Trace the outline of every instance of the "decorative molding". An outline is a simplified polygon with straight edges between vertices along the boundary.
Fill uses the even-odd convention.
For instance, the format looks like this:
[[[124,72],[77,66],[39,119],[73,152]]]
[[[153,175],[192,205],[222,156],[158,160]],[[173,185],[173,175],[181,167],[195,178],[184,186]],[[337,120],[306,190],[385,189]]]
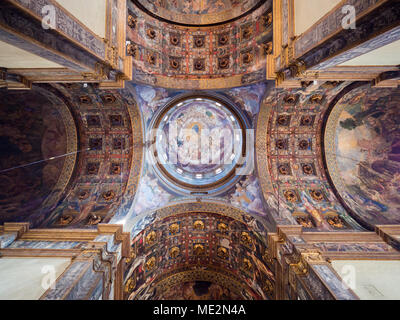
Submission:
[[[23,257],[27,258],[46,257],[58,257],[71,258],[72,262],[58,279],[55,286],[49,289],[42,295],[41,300],[58,300],[62,299],[71,300],[104,299],[121,299],[122,295],[123,267],[124,259],[130,257],[130,238],[128,233],[124,233],[122,225],[100,224],[96,230],[83,230],[37,229],[29,230],[29,225],[25,223],[6,223],[0,230],[7,233],[12,232],[17,234],[17,242],[26,241],[26,246],[9,247],[4,249],[0,247],[0,255],[7,257]]]
[[[283,285],[284,291],[280,294],[280,299],[296,299],[299,295],[304,299],[319,299],[358,300],[358,296],[350,289],[341,286],[342,280],[332,267],[329,262],[336,259],[351,260],[400,260],[400,253],[382,240],[376,232],[342,232],[338,233],[326,232],[304,232],[300,226],[278,226],[277,233],[269,233],[268,238],[268,252],[264,255],[268,260],[275,258],[277,262],[275,276],[278,282],[276,288],[282,287],[282,281],[289,281],[290,289]],[[400,234],[399,226],[378,226],[377,233],[382,228]]]
[[[398,1],[388,0],[349,0],[340,3],[304,33],[286,45],[281,53],[275,59],[275,71],[278,75],[277,86],[287,88],[293,85],[290,81],[297,80],[307,81],[319,79],[328,80],[336,80],[371,81],[377,78],[377,74],[363,72],[362,69],[369,69],[365,67],[355,72],[344,72],[343,68],[337,66],[344,62],[400,39],[400,5]],[[343,17],[342,8],[344,4],[355,6],[357,14],[357,30],[344,30],[341,23]],[[387,83],[382,85],[393,86],[397,83]],[[328,70],[337,68],[334,72]]]
[[[32,0],[5,0],[0,6],[1,10],[0,19],[0,39],[12,45],[64,66],[66,70],[57,70],[49,69],[51,74],[35,69],[29,69],[25,73],[17,74],[32,82],[99,82],[103,88],[123,88],[125,80],[132,80],[132,62],[131,57],[127,57],[125,46],[126,1],[119,0],[115,1],[108,0],[107,11],[107,30],[105,39],[100,38],[90,30],[54,0],[44,0],[40,2]],[[41,8],[46,5],[52,5],[56,9],[57,23],[55,30],[51,32],[42,28],[42,18]],[[28,81],[24,86],[29,86]],[[30,76],[25,75],[29,72]]]

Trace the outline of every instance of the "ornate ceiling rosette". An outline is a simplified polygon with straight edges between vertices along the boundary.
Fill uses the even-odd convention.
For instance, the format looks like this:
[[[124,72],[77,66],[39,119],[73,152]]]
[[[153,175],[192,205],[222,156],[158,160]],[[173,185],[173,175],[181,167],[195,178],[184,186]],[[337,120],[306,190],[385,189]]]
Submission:
[[[246,152],[246,130],[249,126],[247,118],[239,108],[222,96],[192,93],[182,95],[174,99],[163,108],[159,112],[154,118],[148,139],[152,144],[150,155],[154,168],[160,179],[181,194],[215,194],[224,191],[240,178],[241,169],[246,163],[248,156]]]
[[[263,1],[257,0],[248,0],[244,1],[232,0],[190,0],[160,1],[134,0],[133,2],[141,8],[156,17],[174,23],[188,25],[202,25],[219,24],[234,20],[249,13],[263,3]]]

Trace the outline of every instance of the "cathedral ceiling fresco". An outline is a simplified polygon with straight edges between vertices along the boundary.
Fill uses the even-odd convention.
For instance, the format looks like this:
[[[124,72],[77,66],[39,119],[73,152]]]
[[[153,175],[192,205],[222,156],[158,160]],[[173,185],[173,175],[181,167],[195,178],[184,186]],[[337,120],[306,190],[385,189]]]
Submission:
[[[127,19],[117,26],[126,25],[126,54],[132,57],[132,78],[123,78],[124,89],[101,90],[98,85],[89,83],[33,84],[32,90],[17,92],[0,90],[0,222],[30,222],[32,228],[86,229],[90,234],[100,223],[99,230],[123,225],[124,249],[120,246],[118,276],[123,284],[123,298],[129,300],[267,300],[279,297],[284,277],[291,281],[290,268],[304,271],[301,260],[296,260],[298,247],[318,250],[318,254],[332,252],[394,253],[394,249],[381,240],[365,242],[356,239],[360,231],[372,230],[375,225],[400,223],[400,172],[399,89],[377,89],[360,82],[301,82],[302,88],[276,88],[273,81],[267,81],[267,56],[273,55],[273,0],[128,0]],[[88,244],[77,241],[35,241],[17,238],[9,248],[78,249]],[[274,60],[277,65],[293,58],[291,48],[286,46],[283,51],[289,53]],[[327,268],[325,264],[316,264],[311,283],[317,286],[320,281],[315,270]],[[290,38],[288,25],[279,21],[283,26],[281,37]],[[111,249],[110,236],[106,235],[96,239],[107,242],[104,248]],[[325,273],[326,282],[332,282],[336,275]],[[119,35],[125,48],[125,33],[114,30]],[[338,238],[348,236],[351,243],[339,242]],[[282,20],[288,21],[290,14],[287,10]],[[287,236],[281,228],[294,232]],[[306,241],[305,233],[316,241]],[[115,54],[113,46],[106,55]]]
[[[149,1],[145,0],[138,0],[133,2],[138,3],[150,12],[159,17],[170,21],[174,23],[193,25],[216,24],[235,19],[245,14],[262,2],[259,0],[247,0],[243,1],[239,0],[192,0],[188,1],[184,0],[175,0],[171,1],[163,0],[153,0]]]
[[[157,296],[157,300],[241,300],[241,296],[234,293],[231,289],[215,283],[208,281],[192,281],[188,282],[180,283],[169,288]]]
[[[214,27],[182,27],[163,22],[151,17],[144,13],[132,4],[130,4],[127,30],[127,40],[131,42],[127,49],[127,53],[133,56],[134,64],[133,80],[138,83],[154,85],[159,87],[189,89],[211,89],[235,87],[263,81],[265,77],[266,63],[266,54],[272,52],[272,1],[266,1],[260,8],[243,18],[231,23]]]
[[[54,209],[66,190],[74,168],[78,141],[76,127],[72,116],[66,104],[54,94],[41,88],[37,87],[28,92],[0,92],[0,193],[0,223],[12,221],[19,221],[30,222],[33,227],[42,224],[47,215]]]
[[[153,123],[153,127],[156,140],[154,150],[151,154],[154,162],[163,176],[174,185],[180,184],[183,192],[191,193],[205,191],[209,194],[213,192],[220,192],[219,188],[226,181],[236,174],[242,162],[244,162],[243,156],[246,150],[246,130],[248,123],[240,113],[240,109],[223,101],[221,97],[206,95],[188,96],[182,95],[177,97],[175,101],[160,110]],[[176,134],[177,139],[173,139]]]
[[[275,280],[270,268],[262,259],[266,249],[265,240],[250,224],[254,220],[244,212],[238,210],[238,220],[218,212],[199,212],[187,210],[182,205],[173,207],[174,211],[166,217],[161,218],[162,212],[158,212],[158,217],[147,227],[134,237],[132,244],[132,258],[128,259],[125,277],[125,293],[128,299],[167,299],[174,293],[178,299],[197,299],[201,296],[220,299],[267,299],[272,295]],[[214,206],[214,209],[230,210],[228,206]]]
[[[341,98],[333,108],[329,116],[325,133],[325,155],[329,174],[339,195],[356,219],[369,227],[379,224],[395,224],[400,222],[400,116],[399,112],[400,94],[400,89],[375,89],[367,85],[354,89]]]
[[[64,200],[48,219],[47,224],[57,227],[90,227],[102,223],[107,223],[115,215],[131,206],[138,184],[141,171],[142,151],[142,127],[140,115],[135,101],[129,97],[125,99],[116,91],[98,90],[90,86],[84,88],[79,84],[73,85],[56,85],[57,90],[72,104],[80,131],[80,155],[73,187]]]
[[[324,150],[321,135],[324,129],[323,121],[329,108],[348,83],[330,86],[326,85],[314,90],[302,89],[283,90],[273,89],[265,83],[214,92],[240,109],[249,129],[257,127],[255,146],[256,168],[234,181],[229,178],[219,194],[180,193],[173,186],[174,181],[166,183],[155,170],[146,140],[148,133],[161,111],[177,98],[190,92],[139,85],[130,82],[125,89],[118,91],[99,91],[91,86],[71,85],[36,86],[28,95],[17,94],[4,97],[3,110],[11,106],[18,111],[3,117],[2,146],[16,152],[12,155],[2,154],[2,169],[11,168],[11,163],[21,165],[37,159],[55,159],[38,164],[38,171],[32,170],[29,174],[38,181],[38,188],[25,199],[22,194],[5,197],[5,193],[13,194],[13,184],[6,181],[22,182],[17,171],[2,172],[3,179],[2,218],[6,220],[22,221],[27,213],[15,211],[20,200],[34,212],[51,195],[47,214],[33,214],[31,222],[35,225],[45,227],[89,227],[102,222],[126,223],[126,228],[134,236],[151,223],[151,215],[162,207],[180,203],[226,204],[249,213],[270,231],[276,224],[299,224],[311,231],[341,231],[362,229],[356,221],[365,226],[396,221],[397,133],[395,105],[397,93],[389,89],[381,91],[381,96],[377,96],[373,90],[365,87],[355,89],[343,97],[332,111],[327,124]],[[187,118],[193,131],[201,125],[201,117],[196,113],[224,122],[226,114],[218,116],[222,109],[213,100],[193,101],[189,99],[179,107],[190,108],[190,104],[198,103],[208,110],[176,110],[167,116]],[[364,185],[372,174],[379,178],[374,186],[383,188],[388,184],[390,193],[365,194]],[[30,100],[39,102],[46,109],[49,101],[64,106],[36,111],[35,104],[28,108],[16,108]],[[337,156],[360,161],[356,167],[338,168]],[[341,137],[347,134],[345,142],[361,146],[357,154],[346,154]],[[18,120],[27,112],[45,114],[43,120],[33,117],[27,125]],[[367,139],[381,141],[382,150],[364,150]],[[392,115],[389,119],[380,113],[380,103],[390,109]],[[38,133],[24,138],[24,126],[37,129]],[[357,139],[358,130],[369,132],[360,143]],[[348,172],[345,180],[334,172]],[[19,131],[13,141],[7,133]],[[13,120],[16,128],[9,128],[8,118]],[[339,161],[343,167],[355,162],[348,161]],[[324,153],[330,175],[324,169]],[[213,112],[207,109],[207,103],[213,103]],[[57,159],[61,154],[70,154],[66,157]],[[192,179],[200,179],[194,171]],[[366,104],[361,111],[360,100]],[[334,131],[335,139],[328,138]],[[359,118],[365,114],[369,119]],[[15,147],[7,148],[11,142]],[[386,121],[384,128],[380,121]]]
[[[81,84],[34,86],[31,92],[5,93],[1,100],[2,118],[1,122],[2,170],[27,164],[31,165],[1,173],[2,192],[1,199],[1,220],[6,221],[30,221],[32,226],[45,228],[50,227],[91,227],[101,223],[107,223],[116,213],[130,206],[136,191],[141,170],[142,150],[142,133],[140,115],[134,100],[125,100],[117,92],[99,91],[90,86],[83,88]],[[43,158],[49,161],[40,162]]]
[[[27,220],[40,227],[73,228],[89,228],[101,223],[122,224],[131,237],[131,253],[124,266],[124,298],[132,300],[196,299],[241,300],[273,299],[276,288],[274,270],[266,254],[268,234],[277,225],[301,225],[305,231],[345,231],[364,230],[357,222],[365,226],[396,220],[396,211],[385,211],[384,208],[396,208],[396,194],[365,194],[366,190],[375,190],[368,185],[396,187],[396,176],[398,123],[396,111],[398,90],[388,89],[377,91],[367,85],[344,83],[326,83],[319,87],[285,90],[277,89],[266,83],[210,92],[176,90],[140,85],[130,81],[123,90],[99,90],[94,87],[76,84],[35,86],[31,92],[3,95],[2,148],[20,149],[15,155],[2,154],[2,166],[17,159],[30,162],[32,158],[16,157],[24,152],[40,158],[56,158],[54,162],[44,162],[39,170],[29,170],[27,176],[37,175],[40,188],[27,190],[30,200],[45,201],[48,193],[53,194],[56,181],[60,181],[67,157],[57,161],[57,156],[71,152],[75,155],[64,180],[64,188],[46,214],[33,210],[32,217],[27,217],[21,212],[13,212],[15,219],[7,216],[8,211],[2,209],[2,219],[9,221]],[[182,128],[189,128],[189,134],[197,134],[207,126],[232,130],[255,129],[254,149],[247,150],[255,160],[254,167],[242,176],[228,177],[221,192],[197,194],[178,192],[173,179],[167,183],[156,173],[151,145],[160,153],[169,148],[167,140],[155,141],[150,133],[154,127],[162,131],[178,119]],[[320,242],[314,247],[327,252],[333,250],[387,252],[389,248],[381,245],[365,249],[357,244],[339,247],[335,242]],[[178,162],[171,170],[181,169],[192,182],[207,171]],[[2,205],[18,199],[8,196],[13,193],[5,185]],[[230,139],[223,139],[222,148],[232,140],[236,139],[232,133]],[[49,163],[58,168],[45,175]],[[358,147],[348,154],[347,143]],[[369,209],[382,205],[380,214]],[[35,134],[24,135],[25,127]],[[32,100],[28,108],[18,108]],[[68,131],[76,133],[70,141]],[[339,161],[340,156],[353,161]],[[26,111],[31,120],[25,123]],[[16,148],[7,148],[13,142]],[[14,181],[21,182],[16,174]],[[242,144],[249,142],[243,137]]]
[[[360,228],[337,199],[325,173],[321,147],[321,135],[323,118],[333,98],[346,87],[346,83],[331,88],[321,87],[313,92],[306,89],[281,90],[269,88],[266,84],[261,84],[217,91],[213,93],[219,95],[237,107],[245,118],[248,128],[258,128],[255,142],[257,170],[250,170],[247,174],[227,180],[222,192],[215,194],[178,192],[173,180],[167,182],[156,172],[149,148],[142,148],[150,143],[146,138],[157,116],[175,99],[190,92],[139,85],[130,82],[122,91],[100,91],[90,86],[84,88],[80,85],[64,85],[42,86],[40,90],[58,99],[70,107],[79,133],[79,145],[75,147],[77,161],[69,189],[64,192],[65,199],[54,206],[51,214],[37,221],[41,226],[70,227],[92,226],[102,222],[125,223],[128,231],[138,230],[136,223],[143,229],[152,222],[146,220],[154,211],[172,204],[198,202],[227,204],[250,213],[269,229],[273,229],[276,224],[299,224],[310,230],[342,231]],[[224,121],[225,114],[219,118],[218,113],[224,108],[218,107],[213,100],[193,101],[189,99],[179,107],[190,108],[191,103],[198,103],[205,107],[212,102],[215,113],[205,109],[201,113],[206,117],[214,116],[216,121]],[[186,110],[167,116],[187,118],[193,131],[201,125],[201,116],[197,117],[198,109]],[[194,180],[199,179],[194,171]],[[200,119],[194,123],[193,117]]]
[[[228,204],[249,212],[260,219],[265,223],[271,225],[273,224],[263,205],[262,196],[252,162],[249,160],[249,170],[240,176],[234,175],[226,180],[218,192],[209,194],[207,190],[203,190],[203,193],[179,192],[179,187],[163,180],[155,170],[154,160],[151,154],[152,147],[146,148],[143,166],[143,170],[137,194],[133,205],[130,209],[115,216],[111,222],[125,221],[127,230],[132,231],[136,223],[155,210],[173,203],[188,202],[197,202],[199,197],[205,202],[216,202]],[[153,139],[149,134],[154,120],[165,105],[186,92],[139,85],[130,82],[123,91],[123,95],[134,97],[140,107],[144,124],[144,135],[147,139],[145,144],[150,146]],[[257,115],[261,99],[265,93],[266,86],[262,84],[214,92],[234,104],[247,119],[249,129],[253,128]],[[250,160],[254,158],[253,142],[249,142],[249,147]],[[196,101],[202,105],[206,101]],[[185,117],[190,117],[190,113],[185,113]],[[204,116],[208,117],[207,110]],[[184,141],[186,145],[191,142]]]
[[[321,135],[323,118],[331,102],[349,83],[344,83],[330,87],[328,83],[316,89],[311,90],[303,89],[292,89],[288,90],[274,89],[263,100],[258,119],[256,144],[258,173],[268,211],[279,224],[299,224],[308,230],[342,231],[360,229],[359,225],[354,221],[337,199],[332,188],[327,179],[322,156],[324,150],[321,150]]]

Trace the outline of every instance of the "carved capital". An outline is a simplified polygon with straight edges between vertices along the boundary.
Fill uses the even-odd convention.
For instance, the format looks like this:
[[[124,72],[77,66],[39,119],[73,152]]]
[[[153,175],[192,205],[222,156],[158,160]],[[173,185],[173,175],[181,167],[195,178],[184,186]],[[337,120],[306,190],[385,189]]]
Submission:
[[[296,61],[292,63],[289,67],[289,68],[291,72],[291,76],[295,78],[303,78],[305,77],[306,67],[305,63],[302,61],[296,60]]]
[[[263,259],[265,263],[269,264],[273,264],[273,258],[270,252],[268,251],[270,250],[266,250],[263,256]]]
[[[316,250],[306,250],[302,252],[298,258],[296,263],[290,263],[289,265],[292,270],[298,275],[305,275],[308,273],[309,267],[310,264],[319,263],[323,263],[327,261],[322,257],[322,253]]]
[[[293,270],[295,274],[300,275],[304,275],[308,273],[308,266],[303,259],[299,258],[301,259],[296,263],[293,263],[289,265],[292,270]]]
[[[112,68],[118,70],[118,59],[119,55],[118,48],[112,45],[108,45],[106,48],[106,59],[107,63],[109,63]]]
[[[92,81],[107,80],[110,72],[110,67],[98,62],[99,63],[96,63],[94,72],[90,73],[82,73],[83,78],[88,81]]]
[[[285,81],[285,76],[283,72],[277,72],[276,75],[276,85],[279,86]]]
[[[317,263],[326,262],[326,261],[322,256],[321,252],[320,252],[316,250],[306,250],[306,251],[301,253],[301,256],[304,261],[309,264],[310,263]]]

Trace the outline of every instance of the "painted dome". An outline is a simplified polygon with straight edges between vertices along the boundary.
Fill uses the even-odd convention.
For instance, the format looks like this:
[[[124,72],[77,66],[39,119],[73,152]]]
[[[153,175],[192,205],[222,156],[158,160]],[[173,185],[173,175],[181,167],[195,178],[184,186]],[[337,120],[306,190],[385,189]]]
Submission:
[[[176,23],[194,25],[202,25],[222,23],[239,17],[247,13],[257,6],[262,1],[258,0],[247,0],[243,1],[239,0],[176,0],[172,1],[138,0],[136,2],[145,9],[160,18],[175,22]]]
[[[207,97],[190,97],[178,101],[167,107],[160,115],[156,123],[156,131],[155,152],[159,169],[169,180],[191,189],[202,189],[211,188],[235,174],[235,170],[241,158],[244,145],[243,128],[243,123],[239,115],[229,106],[222,101]]]

